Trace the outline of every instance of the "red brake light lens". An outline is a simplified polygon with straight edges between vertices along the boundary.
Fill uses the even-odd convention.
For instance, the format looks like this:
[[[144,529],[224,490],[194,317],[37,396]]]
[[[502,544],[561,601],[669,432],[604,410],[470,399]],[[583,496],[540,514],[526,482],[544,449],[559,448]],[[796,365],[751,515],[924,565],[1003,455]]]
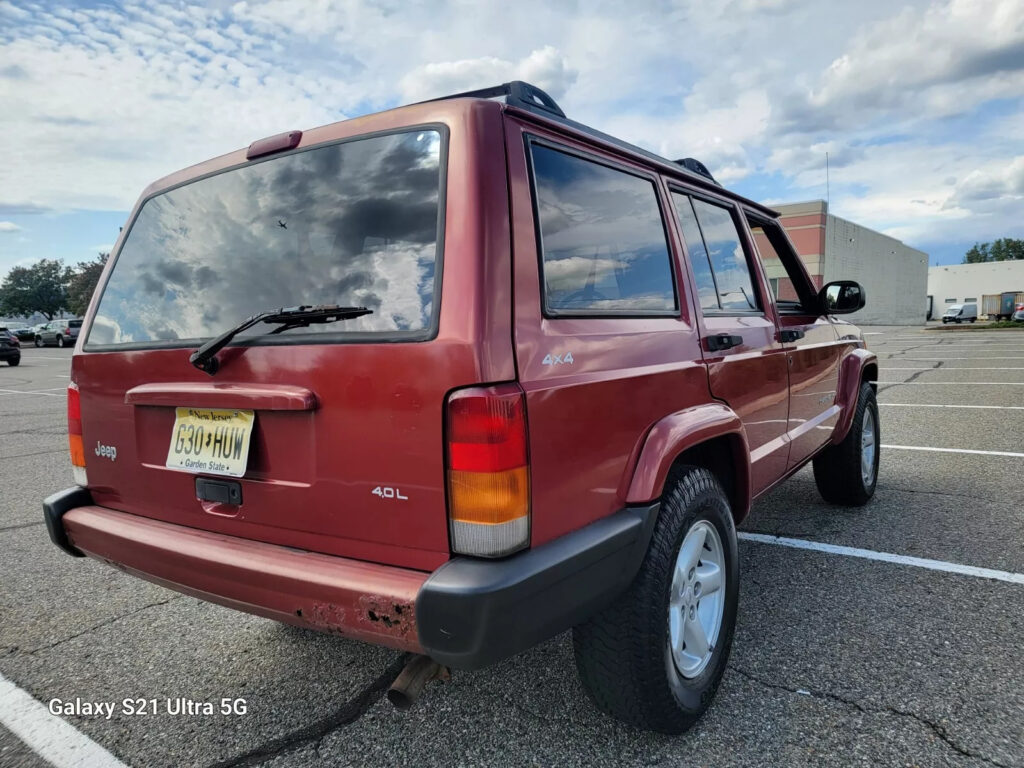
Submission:
[[[447,406],[449,522],[453,549],[459,553],[490,557],[508,554],[528,544],[530,513],[525,401],[523,392],[515,384],[459,390],[450,396]]]
[[[79,386],[73,382],[68,385],[67,396],[67,406],[69,447],[72,466],[84,468],[86,464],[82,430]]]

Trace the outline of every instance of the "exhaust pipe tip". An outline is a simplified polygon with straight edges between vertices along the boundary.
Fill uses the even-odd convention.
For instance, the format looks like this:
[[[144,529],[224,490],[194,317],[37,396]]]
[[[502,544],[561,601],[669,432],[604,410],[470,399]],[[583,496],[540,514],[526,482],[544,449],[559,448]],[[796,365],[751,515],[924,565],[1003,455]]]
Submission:
[[[387,691],[387,697],[389,701],[396,709],[403,710],[409,709],[416,702],[428,681],[435,679],[447,679],[450,674],[446,668],[424,655],[416,655],[409,661]]]
[[[415,697],[411,697],[404,691],[393,687],[387,691],[387,697],[389,701],[396,709],[403,710],[410,709],[415,701]]]

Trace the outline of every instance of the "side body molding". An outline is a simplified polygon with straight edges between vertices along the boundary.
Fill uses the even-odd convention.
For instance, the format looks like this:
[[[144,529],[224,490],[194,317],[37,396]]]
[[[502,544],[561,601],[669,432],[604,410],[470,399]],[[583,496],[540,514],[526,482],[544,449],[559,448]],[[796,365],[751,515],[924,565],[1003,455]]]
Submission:
[[[836,401],[841,406],[841,415],[834,430],[831,442],[837,443],[843,440],[851,428],[857,404],[862,380],[877,381],[878,364],[876,354],[862,348],[854,348],[842,360]]]
[[[627,493],[627,504],[648,503],[661,495],[668,472],[676,458],[685,451],[711,439],[729,437],[735,484],[733,497],[735,518],[742,519],[748,513],[750,506],[750,468],[749,449],[744,428],[738,415],[722,403],[711,403],[690,408],[670,414],[656,423],[649,432],[639,456]]]

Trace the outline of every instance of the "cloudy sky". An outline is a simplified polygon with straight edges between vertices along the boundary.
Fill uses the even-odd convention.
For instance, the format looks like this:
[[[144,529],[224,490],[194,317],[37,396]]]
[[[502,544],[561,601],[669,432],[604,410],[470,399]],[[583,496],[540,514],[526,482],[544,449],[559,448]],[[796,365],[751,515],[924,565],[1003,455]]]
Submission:
[[[769,204],[825,197],[825,153],[830,153],[831,212],[892,234],[932,255],[932,263],[958,263],[969,244],[1005,236],[1024,237],[1024,3],[1020,0],[768,0],[490,3],[483,0],[245,0],[241,2],[29,3],[0,0],[0,117],[5,156],[0,165],[0,276],[13,265],[44,257],[80,261],[111,245],[134,200],[147,183],[176,169],[246,145],[256,138],[294,128],[306,128],[445,93],[519,78],[548,89],[569,115],[670,157],[697,156],[728,186]]]

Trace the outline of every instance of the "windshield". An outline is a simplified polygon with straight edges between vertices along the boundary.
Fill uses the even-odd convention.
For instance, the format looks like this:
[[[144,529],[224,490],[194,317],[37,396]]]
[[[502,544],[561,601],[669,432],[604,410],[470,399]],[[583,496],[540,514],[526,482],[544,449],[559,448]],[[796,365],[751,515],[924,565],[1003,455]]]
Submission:
[[[948,307],[947,312],[958,312],[962,309],[960,305],[953,305],[953,306]]]
[[[287,331],[287,335],[378,335],[411,340],[429,337],[433,331],[440,219],[442,136],[437,129],[417,129],[328,145],[247,165],[191,182],[150,198],[140,210],[121,249],[89,331],[87,347],[132,344],[146,346],[179,345],[218,335],[256,312],[279,307],[326,304],[369,307],[374,313],[338,325],[321,325]],[[240,335],[266,334],[271,329],[261,324]]]

